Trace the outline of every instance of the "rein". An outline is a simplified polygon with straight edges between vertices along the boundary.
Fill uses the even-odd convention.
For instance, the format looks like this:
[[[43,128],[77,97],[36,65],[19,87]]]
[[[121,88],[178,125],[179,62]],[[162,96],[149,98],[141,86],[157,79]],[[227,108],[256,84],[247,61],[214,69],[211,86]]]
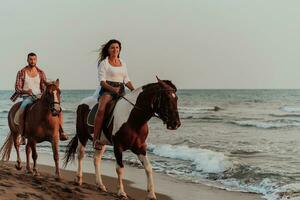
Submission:
[[[142,108],[141,108],[133,103],[125,97],[123,96],[119,96],[122,98],[132,105],[133,107],[140,110],[144,112],[146,112],[146,110],[145,110]],[[159,92],[159,93],[163,91],[175,91],[175,89],[161,89],[157,91],[154,92]],[[152,116],[153,116],[164,121],[159,115],[154,112]],[[159,100],[159,104],[160,106],[160,102]],[[159,99],[160,101],[160,98]]]

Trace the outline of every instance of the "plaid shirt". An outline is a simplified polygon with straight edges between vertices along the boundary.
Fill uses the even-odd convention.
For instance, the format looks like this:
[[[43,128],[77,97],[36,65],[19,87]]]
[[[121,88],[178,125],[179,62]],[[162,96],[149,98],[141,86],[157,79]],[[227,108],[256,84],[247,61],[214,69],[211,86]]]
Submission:
[[[19,97],[23,95],[23,90],[25,79],[25,75],[26,67],[24,67],[24,68],[19,71],[18,71],[15,84],[15,91],[13,95],[12,95],[10,99],[14,102]],[[40,77],[40,89],[43,94],[45,87],[43,83],[45,80],[46,82],[46,76],[44,72],[40,69],[37,66],[36,68]]]

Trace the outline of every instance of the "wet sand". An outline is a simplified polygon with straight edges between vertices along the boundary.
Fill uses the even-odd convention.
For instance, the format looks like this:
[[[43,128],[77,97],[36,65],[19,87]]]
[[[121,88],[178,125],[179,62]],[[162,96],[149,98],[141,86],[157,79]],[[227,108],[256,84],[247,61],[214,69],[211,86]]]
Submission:
[[[83,168],[84,172],[83,179],[84,185],[78,186],[73,182],[76,175],[75,171],[77,167],[76,163],[69,165],[66,170],[61,170],[62,178],[61,182],[54,179],[55,170],[53,167],[54,163],[50,154],[39,153],[38,164],[38,169],[41,175],[35,178],[31,175],[25,175],[25,162],[21,171],[17,171],[14,166],[14,162],[1,162],[0,169],[0,199],[6,200],[11,199],[97,199],[101,200],[108,199],[120,199],[116,194],[116,178],[114,161],[103,161],[102,167],[103,180],[108,190],[108,193],[100,191],[96,188],[93,163],[91,158],[85,158]],[[185,183],[176,179],[162,174],[154,173],[154,179],[157,198],[161,200],[181,199],[190,200],[258,200],[262,199],[259,195],[248,193],[228,191],[200,184]],[[146,186],[146,177],[143,169],[134,168],[126,165],[125,170],[125,178],[124,183],[125,189],[130,199],[145,199],[147,194],[145,190]],[[11,160],[15,160],[13,151]]]

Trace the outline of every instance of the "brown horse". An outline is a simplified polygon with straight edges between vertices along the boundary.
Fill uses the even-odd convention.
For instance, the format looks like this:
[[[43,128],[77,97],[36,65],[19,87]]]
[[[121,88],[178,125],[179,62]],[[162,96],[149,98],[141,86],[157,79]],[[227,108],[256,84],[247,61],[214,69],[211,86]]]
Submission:
[[[56,169],[56,178],[60,179],[59,162],[58,148],[59,142],[59,115],[61,111],[60,102],[60,95],[59,82],[58,78],[55,82],[47,83],[45,82],[46,87],[45,91],[42,95],[41,98],[27,108],[26,111],[24,134],[27,139],[26,150],[26,169],[27,173],[33,173],[34,175],[38,175],[36,165],[36,161],[38,156],[36,150],[36,143],[40,143],[44,141],[47,141],[51,142]],[[2,160],[9,160],[10,155],[13,143],[17,153],[17,163],[16,167],[18,170],[22,170],[18,140],[20,136],[18,130],[18,126],[14,122],[15,114],[20,106],[21,102],[20,102],[13,105],[9,112],[8,117],[8,121],[10,132],[5,142],[0,151],[2,154]],[[32,149],[33,171],[31,170],[30,163],[30,154]]]
[[[127,94],[117,102],[108,126],[104,128],[100,139],[104,144],[113,145],[114,152],[116,160],[116,171],[118,175],[118,195],[126,198],[126,193],[125,193],[122,181],[124,173],[124,166],[122,160],[122,152],[126,150],[130,150],[138,156],[145,169],[147,177],[147,184],[148,194],[147,199],[156,199],[154,188],[152,173],[152,168],[146,154],[146,139],[148,135],[148,127],[147,123],[154,115],[161,119],[166,124],[168,129],[173,130],[177,129],[180,125],[180,121],[177,108],[177,104],[176,87],[169,81],[162,81],[157,78],[159,82],[146,85]],[[65,166],[70,161],[74,159],[77,148],[78,154],[78,165],[77,182],[80,186],[82,183],[82,161],[84,154],[84,149],[89,139],[92,139],[91,135],[94,131],[87,125],[87,117],[91,108],[86,104],[83,103],[77,107],[77,114],[76,135],[70,142],[67,148],[65,158]],[[104,184],[102,182],[100,170],[101,159],[105,149],[105,145],[103,145],[101,150],[95,150],[94,157],[94,162],[96,177],[96,184],[100,190],[106,191]]]

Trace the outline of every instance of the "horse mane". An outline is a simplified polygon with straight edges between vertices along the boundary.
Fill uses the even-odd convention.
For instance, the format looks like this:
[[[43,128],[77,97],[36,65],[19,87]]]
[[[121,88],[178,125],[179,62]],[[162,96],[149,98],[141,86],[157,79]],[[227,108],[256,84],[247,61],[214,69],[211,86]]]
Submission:
[[[169,80],[162,80],[162,81],[172,88],[176,91],[177,91],[177,89],[175,85]],[[146,85],[145,85],[141,88],[146,89],[151,88],[157,85],[159,83],[155,82],[157,83],[150,83]]]

